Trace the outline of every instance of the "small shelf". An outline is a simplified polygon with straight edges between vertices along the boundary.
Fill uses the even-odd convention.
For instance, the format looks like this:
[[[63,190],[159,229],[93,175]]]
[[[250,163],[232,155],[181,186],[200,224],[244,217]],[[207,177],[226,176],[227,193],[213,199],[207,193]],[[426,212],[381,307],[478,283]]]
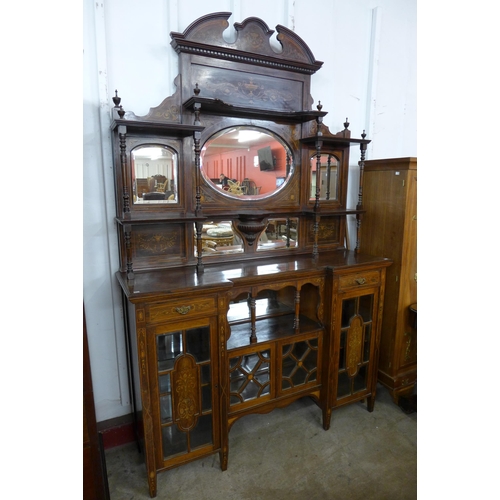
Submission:
[[[132,132],[142,132],[166,135],[170,137],[186,137],[190,136],[195,132],[204,130],[204,126],[196,125],[188,125],[188,124],[150,121],[129,119],[113,119],[110,126],[111,130],[114,130],[120,126],[127,126],[127,133]]]
[[[256,326],[257,344],[268,342],[323,330],[322,326],[317,322],[305,316],[299,316],[299,328],[297,332],[294,328],[294,313],[285,315],[265,318],[260,318],[256,320]],[[231,324],[231,335],[227,343],[227,347],[228,351],[249,346],[255,346],[256,344],[250,344],[251,326],[250,322]]]
[[[301,139],[299,142],[304,145],[315,147],[316,141],[320,140],[323,144],[323,149],[327,146],[333,146],[337,148],[347,148],[354,144],[361,144],[368,145],[372,140],[337,136],[326,135],[320,136],[315,135]]]
[[[326,116],[327,112],[310,110],[296,111],[278,111],[269,109],[255,108],[250,108],[231,105],[219,99],[211,98],[192,97],[183,103],[183,107],[187,110],[194,111],[194,105],[199,103],[201,106],[200,112],[218,115],[266,120],[291,124],[296,123],[304,123],[320,117]]]
[[[258,319],[262,319],[279,316],[290,315],[293,317],[294,311],[292,308],[282,303],[277,303],[271,306],[267,299],[256,300],[256,315]],[[235,325],[249,322],[251,317],[250,309],[248,304],[245,300],[244,302],[235,303],[231,303],[227,318],[230,325]]]

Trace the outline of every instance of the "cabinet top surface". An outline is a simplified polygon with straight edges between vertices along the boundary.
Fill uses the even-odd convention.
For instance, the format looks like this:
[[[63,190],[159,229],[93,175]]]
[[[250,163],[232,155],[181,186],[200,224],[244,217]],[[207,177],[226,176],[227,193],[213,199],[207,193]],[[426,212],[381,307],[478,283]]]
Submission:
[[[401,158],[377,159],[373,160],[369,160],[365,161],[365,171],[375,170],[379,171],[386,170],[417,170],[417,157],[403,157]]]
[[[121,272],[117,273],[117,277],[123,290],[131,302],[136,302],[149,298],[182,295],[193,291],[216,292],[230,288],[236,285],[271,283],[275,282],[278,276],[280,281],[285,280],[299,279],[313,276],[323,276],[327,270],[338,272],[354,272],[361,269],[377,267],[387,267],[393,262],[389,259],[377,257],[364,254],[358,254],[352,251],[342,250],[341,251],[325,252],[315,259],[308,255],[303,255],[246,262],[216,264],[205,267],[204,272],[198,274],[195,267],[156,270],[136,273],[133,281],[127,280],[126,273]]]

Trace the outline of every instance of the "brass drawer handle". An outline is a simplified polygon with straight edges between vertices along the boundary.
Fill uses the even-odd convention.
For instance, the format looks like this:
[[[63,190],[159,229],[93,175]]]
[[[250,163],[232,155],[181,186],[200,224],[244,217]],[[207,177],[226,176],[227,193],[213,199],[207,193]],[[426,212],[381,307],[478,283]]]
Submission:
[[[176,310],[179,314],[185,315],[186,314],[191,310],[191,306],[183,306],[181,307],[177,307]]]
[[[358,285],[362,285],[366,283],[366,279],[364,278],[359,278],[355,279],[355,281]]]

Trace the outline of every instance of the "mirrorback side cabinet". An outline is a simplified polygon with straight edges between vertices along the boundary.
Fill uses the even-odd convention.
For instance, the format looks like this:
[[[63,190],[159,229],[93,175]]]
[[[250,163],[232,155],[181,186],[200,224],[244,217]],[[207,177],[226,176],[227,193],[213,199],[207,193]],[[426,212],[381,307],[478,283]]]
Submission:
[[[177,91],[143,117],[123,108],[127,98],[115,92],[111,123],[116,187],[116,214],[120,259],[117,276],[122,291],[138,415],[141,423],[150,496],[157,495],[157,473],[213,453],[218,453],[222,470],[228,468],[230,428],[239,419],[253,413],[265,413],[307,396],[317,404],[325,431],[330,427],[332,409],[366,399],[372,412],[376,394],[376,371],[386,269],[392,262],[383,256],[370,256],[346,248],[346,217],[354,214],[359,224],[364,213],[361,189],[356,207],[346,206],[351,147],[358,149],[361,167],[369,139],[352,137],[347,118],[341,131],[333,134],[322,122],[327,113],[310,96],[310,76],[322,67],[301,38],[284,26],[276,26],[281,53],[270,46],[272,32],[262,20],[253,17],[235,25],[236,41],[228,43],[223,37],[231,13],[219,12],[198,18],[181,33],[171,33],[171,45],[179,55],[180,76],[175,81]]]

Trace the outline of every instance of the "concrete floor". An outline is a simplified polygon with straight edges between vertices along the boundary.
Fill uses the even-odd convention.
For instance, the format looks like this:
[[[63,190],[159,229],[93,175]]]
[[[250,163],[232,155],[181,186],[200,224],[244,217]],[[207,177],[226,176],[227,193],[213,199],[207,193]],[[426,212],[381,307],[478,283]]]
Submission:
[[[278,409],[266,415],[253,415],[242,418],[233,425],[229,435],[229,458],[227,471],[221,472],[218,453],[183,466],[158,474],[158,500],[269,500],[409,500],[417,498],[417,413],[406,414],[394,404],[387,390],[379,385],[374,411],[369,414],[365,404],[357,403],[335,410],[332,415],[330,430],[324,432],[321,422],[321,410],[307,397],[283,409]],[[111,500],[147,500],[149,496],[143,459],[134,443],[106,450],[106,460]]]

